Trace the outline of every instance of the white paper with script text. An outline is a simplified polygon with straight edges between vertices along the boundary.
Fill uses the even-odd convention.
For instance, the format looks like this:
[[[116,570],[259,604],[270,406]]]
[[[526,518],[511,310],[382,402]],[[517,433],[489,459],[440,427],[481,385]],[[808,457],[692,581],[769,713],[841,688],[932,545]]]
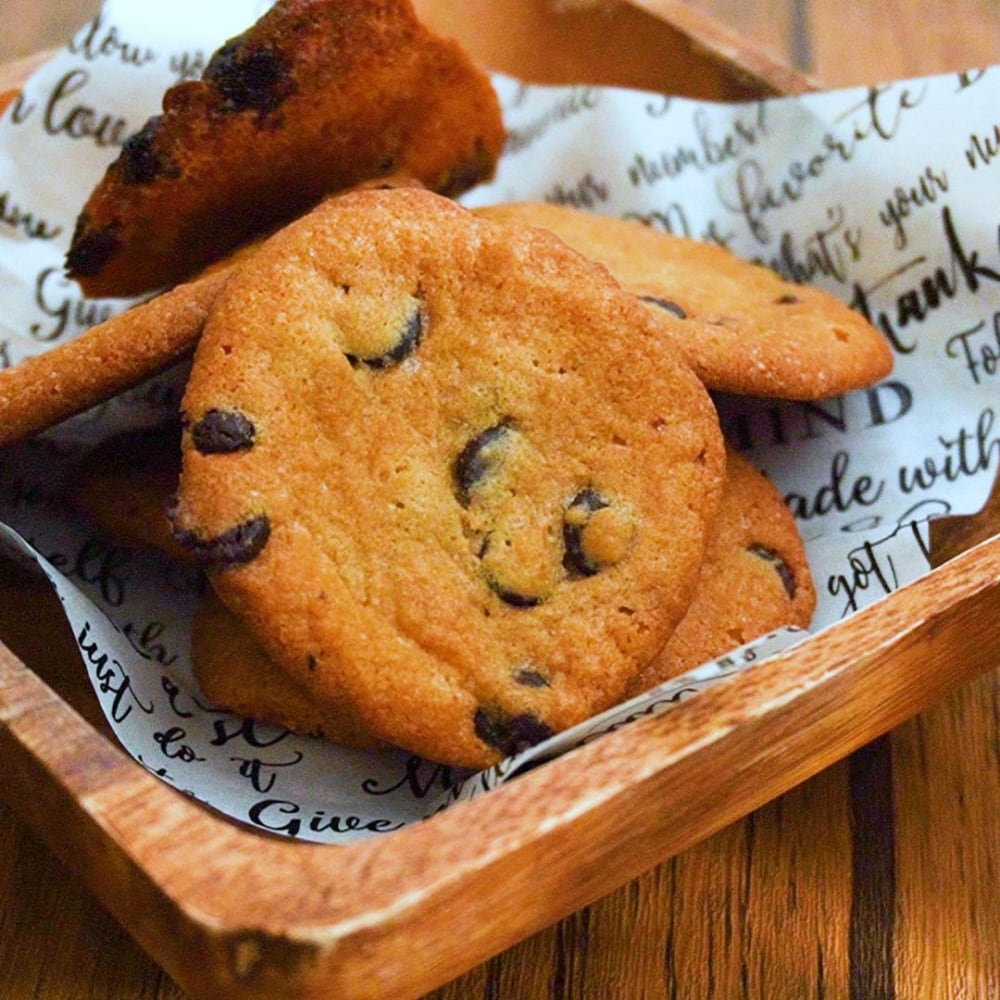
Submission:
[[[496,77],[511,138],[495,181],[465,197],[468,204],[543,198],[635,219],[673,233],[719,242],[798,281],[820,286],[867,315],[890,338],[896,359],[893,374],[869,390],[813,404],[720,397],[719,412],[728,438],[780,486],[806,539],[820,597],[816,630],[896,590],[927,570],[927,518],[979,509],[1000,466],[1000,67],[970,72],[728,106],[607,88],[530,86]],[[769,636],[479,775],[461,775],[401,751],[357,752],[240,719],[207,704],[190,677],[190,620],[204,584],[198,574],[155,554],[127,549],[81,521],[63,498],[77,463],[91,446],[125,426],[149,426],[176,414],[185,375],[184,365],[48,433],[0,452],[0,539],[5,551],[47,575],[59,594],[102,707],[126,749],[149,770],[180,790],[259,829],[319,842],[340,842],[393,830],[502,783],[526,765],[676,703],[806,637],[796,630]],[[164,88],[200,74],[213,50],[257,18],[269,4],[247,0],[151,5],[132,0],[108,0],[102,12],[31,78],[0,119],[0,368],[64,342],[127,304],[85,301],[61,271],[79,208],[122,141],[157,111]]]

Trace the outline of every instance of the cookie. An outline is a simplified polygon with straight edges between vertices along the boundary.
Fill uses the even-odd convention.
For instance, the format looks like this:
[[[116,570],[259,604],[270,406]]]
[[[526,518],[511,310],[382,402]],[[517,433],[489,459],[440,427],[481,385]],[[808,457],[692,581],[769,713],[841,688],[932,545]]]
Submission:
[[[131,546],[155,549],[181,561],[192,561],[189,550],[179,545],[173,535],[166,511],[176,490],[180,471],[180,447],[181,429],[179,422],[157,428],[124,432],[107,439],[86,455],[73,478],[68,497],[73,506],[111,536]]]
[[[215,705],[247,718],[272,724],[300,734],[321,736],[344,746],[371,748],[381,745],[364,730],[349,706],[332,703],[330,699],[320,703],[276,666],[243,623],[209,590],[199,606],[193,623],[191,656],[194,676],[203,695]]]
[[[344,691],[366,729],[390,743],[448,764],[483,767],[617,702],[631,677],[666,640],[690,601],[723,477],[724,452],[713,402],[663,331],[664,322],[596,266],[544,231],[492,223],[431,192],[403,189],[346,194],[286,228],[239,271],[215,305],[196,352],[184,402],[183,470],[173,519],[178,536],[204,563],[220,596],[252,629],[270,656],[318,699]]]
[[[699,580],[689,609],[667,643],[630,684],[630,694],[637,694],[783,626],[808,627],[816,606],[816,594],[805,550],[793,516],[775,486],[734,450],[727,451],[727,471],[722,497],[709,540]]]
[[[540,226],[553,232],[583,254],[606,265],[621,283],[654,309],[667,311],[683,320],[678,344],[693,368],[712,390],[795,400],[818,400],[870,385],[891,372],[893,360],[888,340],[863,317],[824,291],[788,282],[770,268],[741,260],[725,248],[680,237],[629,220],[594,214],[573,207],[544,203],[524,202],[478,208],[485,217]]]
[[[492,174],[505,137],[499,105],[491,83],[454,42],[436,37],[420,24],[408,0],[279,0],[257,23],[214,53],[200,80],[179,83],[165,93],[162,112],[129,138],[83,207],[67,256],[67,270],[89,296],[132,296],[177,283],[248,239],[296,217],[328,194],[398,172],[437,191],[455,196]]]
[[[221,262],[195,278],[84,331],[81,335],[0,371],[0,445],[28,437],[107,400],[169,367],[192,352],[210,307],[234,267],[250,252],[245,250],[225,263]]]

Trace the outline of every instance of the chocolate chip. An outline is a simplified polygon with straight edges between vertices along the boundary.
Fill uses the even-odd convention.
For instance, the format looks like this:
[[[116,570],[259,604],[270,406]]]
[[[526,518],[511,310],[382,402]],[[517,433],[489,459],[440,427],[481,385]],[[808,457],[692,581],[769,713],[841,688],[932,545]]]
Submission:
[[[251,420],[239,412],[213,408],[209,410],[191,428],[192,443],[198,452],[205,455],[214,454],[225,454],[249,449],[253,446],[255,437],[255,427]]]
[[[536,670],[528,668],[520,668],[514,671],[513,676],[514,682],[525,687],[536,688],[544,688],[552,686],[550,680],[543,674]]]
[[[594,576],[601,567],[587,556],[584,535],[591,515],[596,511],[609,506],[608,502],[595,490],[589,487],[580,491],[573,499],[564,513],[563,536],[565,550],[562,564],[569,574],[579,576]]]
[[[687,318],[687,313],[679,304],[667,299],[650,295],[643,295],[639,298],[645,302],[659,307],[682,319]]]
[[[78,219],[66,258],[66,266],[71,275],[86,277],[97,275],[120,246],[119,224],[114,223],[95,229],[89,229],[90,221],[86,214],[81,214]]]
[[[505,603],[512,607],[519,608],[531,608],[539,606],[543,600],[541,596],[520,593],[506,587],[496,579],[490,578],[488,581],[491,591]]]
[[[536,594],[530,594],[518,591],[499,580],[494,573],[487,572],[486,581],[491,591],[506,604],[515,608],[531,608],[536,607],[543,603],[543,597]],[[488,533],[484,538],[477,554],[480,559],[484,559],[489,551],[494,537]]]
[[[142,129],[125,140],[118,162],[122,179],[127,184],[144,184],[149,183],[161,175],[178,176],[178,171],[175,164],[167,157],[155,151],[154,146],[161,119],[158,115],[148,120]]]
[[[791,294],[784,294],[775,300],[775,304],[781,305],[786,304],[794,304],[800,301],[797,295]]]
[[[551,728],[530,713],[511,715],[496,707],[479,707],[474,716],[474,730],[478,738],[507,757],[527,749],[543,741],[553,735]]]
[[[480,483],[497,467],[501,458],[498,449],[493,447],[501,442],[512,431],[513,423],[508,420],[504,420],[480,432],[468,442],[456,458],[453,469],[456,496],[463,507],[470,504],[472,491]]]
[[[345,355],[350,364],[355,367],[361,364],[373,369],[383,369],[399,363],[415,351],[423,335],[424,325],[423,309],[419,301],[415,299],[413,308],[406,317],[399,331],[395,345],[384,353],[372,356],[361,356],[350,352]]]
[[[258,515],[234,526],[218,536],[203,539],[197,532],[179,527],[176,523],[176,508],[172,507],[167,513],[170,518],[175,539],[192,553],[198,563],[207,568],[223,568],[248,563],[258,556],[266,544],[270,534],[270,523],[266,515]]]
[[[781,580],[790,599],[794,599],[797,591],[793,570],[783,558],[774,550],[759,543],[749,545],[747,550],[753,555],[771,563]]]
[[[294,91],[294,85],[283,58],[270,44],[250,48],[244,36],[238,36],[225,44],[213,55],[203,75],[204,80],[213,84],[225,98],[222,110],[228,112],[255,110],[263,115],[273,111]]]

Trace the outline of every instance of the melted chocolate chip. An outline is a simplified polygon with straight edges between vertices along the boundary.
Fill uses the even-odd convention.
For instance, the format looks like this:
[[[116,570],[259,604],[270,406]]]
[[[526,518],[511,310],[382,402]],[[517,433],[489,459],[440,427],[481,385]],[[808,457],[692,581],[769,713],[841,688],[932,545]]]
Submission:
[[[119,226],[116,222],[97,229],[89,229],[90,221],[86,214],[81,214],[78,219],[66,258],[66,266],[71,275],[86,277],[97,275],[120,246]]]
[[[679,304],[667,299],[650,295],[643,295],[639,298],[645,302],[659,307],[682,319],[687,318],[687,313]]]
[[[492,592],[505,603],[513,608],[531,608],[539,606],[543,600],[541,596],[520,593],[506,587],[495,579],[489,579],[488,583]]]
[[[249,563],[260,554],[267,542],[270,534],[270,522],[266,515],[259,515],[234,526],[217,537],[203,538],[193,531],[176,526],[176,510],[171,508],[168,512],[175,539],[192,553],[198,563],[207,568],[224,568]]]
[[[775,304],[781,305],[786,304],[796,304],[799,300],[798,296],[791,294],[784,294],[775,300]]]
[[[797,590],[793,571],[786,561],[774,550],[759,543],[750,545],[747,550],[753,555],[770,563],[779,577],[790,599],[794,599]]]
[[[389,350],[379,355],[371,356],[361,356],[349,353],[345,355],[350,364],[354,367],[362,364],[373,369],[384,369],[399,363],[415,351],[423,335],[424,325],[423,309],[417,301],[414,308],[406,318],[401,328],[395,345]]]
[[[456,458],[453,469],[456,497],[462,505],[467,507],[471,501],[471,494],[475,487],[486,478],[501,460],[496,448],[491,447],[502,441],[512,429],[512,423],[506,419],[484,430],[469,441]]]
[[[514,671],[513,676],[515,683],[530,688],[545,688],[551,686],[550,680],[543,674],[536,670],[528,668],[520,668]]]
[[[265,45],[254,48],[248,46],[244,36],[239,36],[225,44],[214,54],[204,72],[203,79],[213,84],[225,98],[222,111],[231,112],[253,110],[266,114],[275,110],[293,91],[294,87],[283,57],[271,46]]]
[[[587,556],[584,540],[584,535],[591,514],[610,505],[596,490],[588,487],[580,491],[573,499],[564,513],[563,536],[565,550],[562,564],[569,574],[579,576],[594,576],[601,568]]]
[[[536,607],[543,603],[543,597],[536,594],[528,594],[515,590],[504,583],[488,572],[486,581],[491,591],[506,604],[515,608],[531,608]],[[477,555],[481,559],[485,558],[491,546],[492,536],[488,534],[482,541]]]
[[[253,446],[255,437],[254,423],[241,413],[213,408],[209,410],[191,428],[192,443],[198,452],[205,455],[212,454],[225,454],[249,449]]]
[[[474,716],[474,730],[478,738],[507,757],[529,748],[543,741],[553,735],[551,728],[533,715],[527,714],[510,715],[498,708],[479,707]]]
[[[161,119],[158,115],[148,120],[142,129],[124,141],[118,162],[122,179],[127,184],[145,184],[151,182],[161,175],[177,176],[178,172],[176,167],[170,159],[155,151],[154,146]]]

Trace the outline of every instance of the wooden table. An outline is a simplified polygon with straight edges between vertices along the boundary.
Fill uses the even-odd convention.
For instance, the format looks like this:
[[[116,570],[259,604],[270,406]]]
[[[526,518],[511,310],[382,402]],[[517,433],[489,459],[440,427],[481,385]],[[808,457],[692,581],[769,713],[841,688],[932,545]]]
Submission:
[[[432,995],[435,999],[564,997],[827,997],[998,1000],[1000,987],[1000,671],[994,671],[837,765],[612,894],[482,965]],[[698,0],[702,8],[830,85],[858,83],[904,75],[966,68],[1000,61],[1000,6],[989,0],[894,0],[872,7],[857,0]],[[6,808],[0,805],[0,997],[182,997],[181,992]],[[5,0],[0,10],[0,62],[58,43],[97,6],[91,0]]]

